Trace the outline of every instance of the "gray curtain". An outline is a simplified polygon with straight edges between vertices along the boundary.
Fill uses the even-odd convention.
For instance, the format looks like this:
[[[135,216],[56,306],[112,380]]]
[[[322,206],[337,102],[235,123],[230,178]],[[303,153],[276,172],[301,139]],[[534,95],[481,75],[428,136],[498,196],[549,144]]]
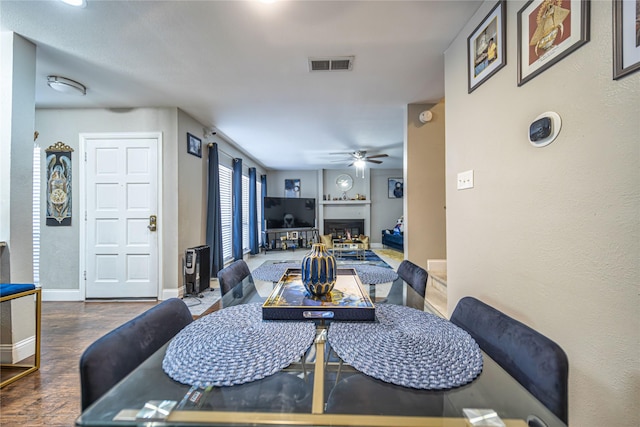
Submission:
[[[222,241],[220,198],[219,166],[218,145],[214,143],[209,146],[208,167],[208,190],[207,211],[206,234],[206,243],[210,248],[210,255],[211,277],[217,277],[218,271],[222,269],[224,265]]]

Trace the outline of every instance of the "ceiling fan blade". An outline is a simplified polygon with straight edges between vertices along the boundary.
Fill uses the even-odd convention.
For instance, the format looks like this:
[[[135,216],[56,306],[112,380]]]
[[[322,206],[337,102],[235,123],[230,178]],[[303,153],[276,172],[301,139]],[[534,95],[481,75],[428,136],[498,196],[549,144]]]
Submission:
[[[354,163],[353,161],[352,163],[351,163],[346,167],[351,167]]]
[[[388,157],[388,154],[379,154],[375,155],[367,156],[368,159],[375,158]]]
[[[384,162],[377,160],[373,160],[369,158],[367,158],[366,161],[369,162],[377,164],[381,164]]]
[[[334,163],[342,163],[348,161],[350,161],[350,159],[343,159],[339,160],[332,160],[329,162]]]

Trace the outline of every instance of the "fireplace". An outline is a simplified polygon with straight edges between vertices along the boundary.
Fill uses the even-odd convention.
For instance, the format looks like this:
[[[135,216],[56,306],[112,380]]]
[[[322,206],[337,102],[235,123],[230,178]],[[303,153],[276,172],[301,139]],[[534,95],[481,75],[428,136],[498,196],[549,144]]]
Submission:
[[[364,219],[324,219],[324,234],[331,234],[334,239],[342,238],[346,236],[346,231],[348,230],[352,236],[357,236],[365,233],[364,224]]]

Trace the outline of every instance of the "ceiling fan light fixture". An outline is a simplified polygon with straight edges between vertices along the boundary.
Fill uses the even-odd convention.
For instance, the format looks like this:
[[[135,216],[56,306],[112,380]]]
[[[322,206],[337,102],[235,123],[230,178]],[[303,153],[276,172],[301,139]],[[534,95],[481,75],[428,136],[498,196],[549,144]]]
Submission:
[[[362,158],[359,158],[354,161],[353,165],[355,166],[356,170],[356,177],[358,177],[360,173],[363,179],[364,178],[364,174],[366,163]]]
[[[57,91],[64,93],[86,95],[86,87],[82,84],[73,80],[58,76],[51,75],[47,77],[47,82],[48,86]]]

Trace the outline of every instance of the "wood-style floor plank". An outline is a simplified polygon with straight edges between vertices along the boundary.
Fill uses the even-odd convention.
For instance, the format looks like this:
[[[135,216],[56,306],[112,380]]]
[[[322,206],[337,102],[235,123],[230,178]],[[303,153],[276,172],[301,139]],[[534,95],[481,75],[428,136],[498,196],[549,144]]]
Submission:
[[[0,390],[0,426],[62,426],[66,427],[73,426],[81,411],[80,398],[79,361],[81,354],[90,344],[103,335],[150,308],[158,302],[42,302],[42,332],[41,365],[39,370],[11,384]]]

